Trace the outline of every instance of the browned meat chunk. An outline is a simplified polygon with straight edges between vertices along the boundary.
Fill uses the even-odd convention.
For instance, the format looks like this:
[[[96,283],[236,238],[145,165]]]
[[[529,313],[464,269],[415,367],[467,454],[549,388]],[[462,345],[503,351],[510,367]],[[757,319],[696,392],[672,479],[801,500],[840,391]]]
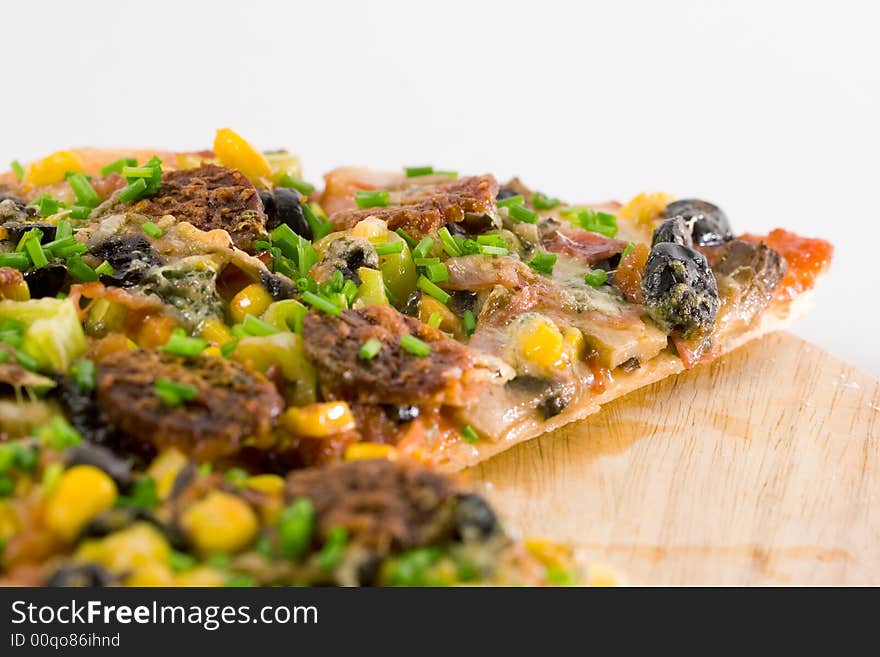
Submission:
[[[458,491],[451,479],[414,464],[393,463],[385,460],[367,460],[350,462],[294,472],[287,477],[286,495],[289,500],[301,497],[309,498],[315,508],[318,533],[325,536],[332,527],[343,526],[357,543],[373,549],[396,550],[433,544],[449,538],[455,530],[455,510]]]
[[[373,404],[432,404],[463,405],[468,397],[475,392],[474,386],[486,378],[474,371],[476,363],[468,349],[439,331],[386,306],[373,306],[357,311],[344,309],[338,318],[312,311],[304,320],[304,342],[306,353],[316,367],[323,394],[326,398]],[[409,333],[432,346],[428,357],[415,356],[400,347],[400,338]],[[360,359],[358,352],[368,339],[377,339],[382,345],[381,351],[371,360]]]
[[[353,210],[343,210],[335,213],[329,217],[337,230],[347,229],[369,216],[375,216],[386,221],[392,230],[402,228],[417,238],[435,233],[442,226],[463,221],[467,218],[492,214],[495,210],[495,200],[499,187],[497,181],[490,175],[470,177],[450,182],[421,187],[411,186],[393,193],[392,199],[400,204],[390,206]]]
[[[239,171],[213,165],[205,165],[199,168],[165,172],[162,177],[162,183],[156,195],[138,202],[131,207],[131,211],[155,217],[170,214],[203,230],[224,229],[230,234],[236,246],[252,253],[254,240],[265,233],[266,218],[262,202],[256,189],[250,181]]]
[[[280,412],[283,402],[275,387],[260,374],[249,371],[239,364],[226,359],[203,356],[186,360],[160,352],[140,350],[114,354],[113,358],[100,363],[97,380],[97,401],[108,422],[117,429],[159,448],[172,445],[190,453],[200,461],[237,452],[245,439],[266,437],[270,432],[273,420]],[[197,392],[195,398],[176,406],[169,406],[157,396],[155,385],[157,378],[194,387]]]

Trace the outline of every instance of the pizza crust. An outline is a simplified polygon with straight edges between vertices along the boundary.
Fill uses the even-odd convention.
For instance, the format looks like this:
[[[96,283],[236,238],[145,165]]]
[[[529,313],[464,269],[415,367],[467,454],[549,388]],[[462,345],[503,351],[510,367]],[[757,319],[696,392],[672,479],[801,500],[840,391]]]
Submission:
[[[598,412],[602,406],[633,391],[685,370],[683,362],[677,355],[665,351],[633,372],[615,375],[614,381],[604,392],[594,396],[543,423],[529,424],[521,432],[515,429],[502,439],[497,441],[482,440],[473,444],[461,440],[446,446],[438,460],[434,462],[434,468],[444,472],[455,472],[475,465],[509,449],[519,443],[527,441]],[[813,293],[811,289],[787,303],[770,305],[762,314],[756,325],[747,331],[726,336],[721,342],[719,357],[746,343],[789,326],[813,307]]]

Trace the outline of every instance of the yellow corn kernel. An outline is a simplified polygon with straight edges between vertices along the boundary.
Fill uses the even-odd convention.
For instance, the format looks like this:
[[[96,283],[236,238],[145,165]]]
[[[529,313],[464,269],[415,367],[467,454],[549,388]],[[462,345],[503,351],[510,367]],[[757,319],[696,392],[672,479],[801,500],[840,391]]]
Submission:
[[[174,578],[174,586],[191,587],[200,587],[204,586],[216,587],[223,586],[226,576],[221,572],[208,566],[197,566],[197,567],[179,574]]]
[[[246,483],[246,487],[268,495],[278,495],[284,490],[284,479],[278,475],[270,474],[263,474],[249,477]]]
[[[567,568],[571,563],[572,555],[571,548],[565,545],[545,538],[537,537],[525,538],[524,547],[530,553],[545,566],[551,568]]]
[[[20,529],[20,521],[18,516],[7,500],[0,500],[0,540],[6,540],[16,534]]]
[[[617,216],[624,219],[643,225],[649,223],[654,219],[661,214],[667,205],[676,199],[672,195],[662,192],[657,192],[653,193],[641,193],[635,196],[618,211]]]
[[[202,338],[217,345],[222,345],[234,339],[228,327],[218,318],[211,317],[202,322],[200,334]]]
[[[83,168],[79,158],[76,154],[70,151],[58,151],[42,159],[33,162],[27,166],[23,182],[33,186],[50,185],[64,180],[66,172],[82,172]]]
[[[582,332],[578,329],[574,327],[568,327],[563,330],[564,349],[572,361],[582,360],[585,351],[585,340]]]
[[[73,540],[85,524],[98,514],[112,507],[117,497],[117,487],[112,478],[100,469],[90,465],[76,465],[65,471],[60,477],[46,503],[45,516],[46,525],[56,534],[68,540]]]
[[[187,457],[179,450],[172,447],[164,450],[153,460],[146,473],[151,476],[156,483],[157,492],[162,499],[166,498],[170,493],[176,478],[183,468],[187,465],[188,461]]]
[[[522,317],[515,331],[514,346],[516,361],[525,372],[534,371],[535,374],[550,373],[563,367],[566,362],[564,358],[564,341],[562,333],[559,329],[550,319],[538,314],[533,314]]]
[[[247,546],[254,538],[259,528],[257,517],[251,506],[242,499],[232,494],[220,491],[212,491],[203,498],[189,506],[181,516],[181,525],[195,545],[203,554],[235,552]]]
[[[290,407],[283,415],[283,425],[292,433],[302,436],[321,438],[355,428],[355,421],[347,402],[326,402],[324,403],[315,403],[300,407]]]
[[[614,587],[619,586],[621,582],[621,578],[617,572],[605,563],[599,562],[593,562],[587,565],[587,585],[593,587]]]
[[[30,295],[29,288],[25,280],[17,275],[15,275],[13,280],[7,283],[0,282],[0,300],[5,299],[16,301],[26,301],[30,299]]]
[[[212,345],[206,348],[202,353],[202,355],[217,358],[223,357],[222,351],[221,351],[220,347]]]
[[[389,232],[386,222],[376,217],[369,217],[357,223],[351,230],[351,236],[363,238],[370,240],[375,240],[380,243],[385,240]]]
[[[164,564],[158,563],[151,563],[134,570],[124,581],[125,586],[138,587],[165,587],[174,585],[174,576],[169,567]]]
[[[361,442],[348,445],[344,452],[344,459],[348,461],[359,460],[381,459],[394,460],[396,457],[396,450],[393,446],[385,444],[366,442]]]
[[[140,521],[100,539],[85,540],[76,552],[75,557],[79,560],[99,563],[115,573],[135,571],[156,564],[167,564],[171,553],[171,548],[166,539],[156,527],[148,522]]]
[[[258,317],[266,310],[273,301],[271,296],[259,283],[254,283],[245,287],[232,298],[229,305],[229,311],[232,318],[236,323],[240,323],[244,321],[246,315],[249,314]]]
[[[214,143],[214,152],[224,166],[240,170],[252,183],[265,186],[265,182],[271,178],[272,171],[269,163],[265,156],[239,135],[230,129],[226,128],[217,131]]]

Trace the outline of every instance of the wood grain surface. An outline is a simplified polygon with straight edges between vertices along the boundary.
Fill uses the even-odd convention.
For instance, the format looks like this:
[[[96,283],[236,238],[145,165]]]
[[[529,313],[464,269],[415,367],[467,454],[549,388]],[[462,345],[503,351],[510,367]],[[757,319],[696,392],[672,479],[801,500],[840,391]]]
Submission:
[[[590,418],[514,448],[468,471],[472,481],[483,486],[513,531],[574,542],[581,560],[607,562],[631,584],[752,585],[880,585],[880,382],[790,333],[773,334],[739,349],[710,365],[703,365],[615,401]]]

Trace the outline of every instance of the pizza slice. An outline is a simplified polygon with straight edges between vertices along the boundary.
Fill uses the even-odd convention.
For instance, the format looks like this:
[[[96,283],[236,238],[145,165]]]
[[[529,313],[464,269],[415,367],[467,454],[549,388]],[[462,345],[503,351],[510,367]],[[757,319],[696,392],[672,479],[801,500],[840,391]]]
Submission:
[[[171,447],[221,467],[245,467],[254,472],[283,472],[369,454],[412,459],[443,470],[466,468],[513,445],[598,411],[602,404],[787,324],[804,311],[816,279],[830,266],[830,244],[777,229],[764,236],[735,235],[724,213],[714,204],[656,194],[640,195],[626,204],[571,205],[532,190],[516,179],[502,186],[490,175],[460,177],[421,166],[393,174],[342,168],[328,174],[322,192],[302,180],[298,160],[285,152],[261,153],[232,131],[220,130],[211,151],[185,153],[89,150],[63,151],[4,175],[0,213],[0,340],[8,389],[52,388],[46,400],[0,400],[15,412],[0,430],[14,438],[59,411],[86,440],[143,460]],[[82,366],[94,374],[88,390],[75,384]]]

